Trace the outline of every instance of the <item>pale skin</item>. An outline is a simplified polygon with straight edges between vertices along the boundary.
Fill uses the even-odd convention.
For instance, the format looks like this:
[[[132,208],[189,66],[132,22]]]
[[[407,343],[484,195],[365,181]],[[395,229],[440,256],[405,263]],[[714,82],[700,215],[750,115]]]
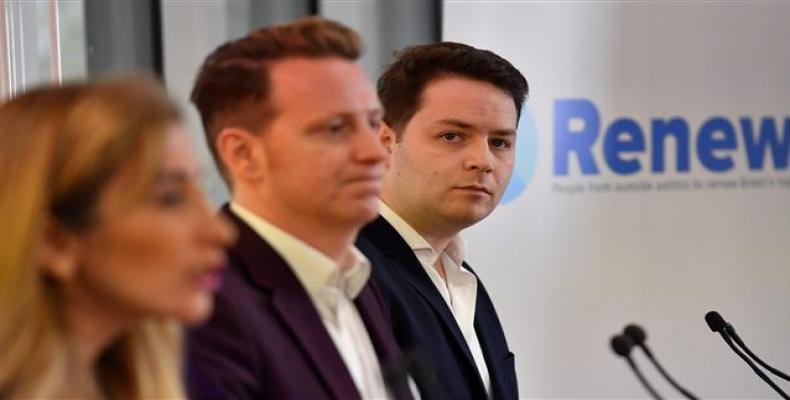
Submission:
[[[504,91],[488,83],[455,76],[437,78],[428,83],[422,92],[419,108],[398,135],[387,124],[382,124],[378,134],[388,153],[381,197],[382,201],[408,223],[440,254],[460,231],[478,222],[492,212],[505,190],[514,166],[517,114],[512,98]],[[435,266],[441,276],[446,277],[441,261]]]
[[[197,163],[192,157],[187,136],[180,126],[173,126],[167,134],[164,163],[151,188],[147,189],[140,200],[129,202],[127,189],[134,169],[130,166],[121,169],[102,190],[94,215],[94,221],[85,231],[75,232],[66,229],[53,219],[47,227],[39,254],[46,273],[56,280],[63,307],[68,352],[65,379],[56,397],[94,399],[107,397],[96,377],[96,364],[104,351],[142,318],[151,317],[173,318],[192,324],[203,321],[211,313],[213,293],[217,288],[216,277],[225,264],[224,247],[232,242],[235,232],[228,222],[216,216],[200,190]]]
[[[94,369],[100,354],[133,323],[121,314],[111,311],[100,305],[88,303],[79,299],[72,299],[66,303],[64,312],[68,325],[68,348],[72,351],[69,356],[64,385],[58,397],[63,398],[101,399],[107,397],[99,385]]]
[[[351,61],[338,58],[324,58],[314,59],[296,57],[274,62],[270,69],[271,94],[268,100],[273,108],[274,116],[260,132],[251,132],[242,128],[230,127],[223,129],[217,137],[215,144],[232,181],[232,198],[237,203],[325,254],[342,268],[348,265],[349,251],[360,228],[376,217],[385,153],[376,136],[382,113],[378,98],[369,80],[360,67]]]

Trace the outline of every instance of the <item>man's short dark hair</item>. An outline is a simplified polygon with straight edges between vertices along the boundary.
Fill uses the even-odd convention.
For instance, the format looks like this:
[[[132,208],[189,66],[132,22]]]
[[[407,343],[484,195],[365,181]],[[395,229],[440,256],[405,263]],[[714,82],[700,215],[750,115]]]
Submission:
[[[318,17],[309,17],[284,24],[258,29],[241,38],[226,43],[220,46],[206,58],[196,79],[191,95],[191,100],[199,110],[209,148],[227,183],[228,176],[217,153],[215,141],[222,129],[229,127],[239,127],[257,133],[274,116],[269,97],[271,92],[269,70],[273,62],[293,57],[320,58],[338,58],[356,61],[362,52],[362,43],[358,34],[351,29],[339,23]]]
[[[396,60],[382,75],[378,81],[378,93],[384,108],[384,122],[394,130],[398,136],[419,108],[422,93],[429,83],[438,78],[454,76],[490,83],[511,96],[519,117],[522,106],[528,94],[528,83],[522,74],[509,62],[491,51],[479,49],[461,43],[443,42],[404,48],[395,54]]]

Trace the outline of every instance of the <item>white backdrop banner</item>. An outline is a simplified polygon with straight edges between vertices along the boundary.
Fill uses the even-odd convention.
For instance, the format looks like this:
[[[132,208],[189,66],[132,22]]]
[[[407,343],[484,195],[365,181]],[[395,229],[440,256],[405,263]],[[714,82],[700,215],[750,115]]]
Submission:
[[[648,331],[648,343],[671,374],[702,398],[777,398],[705,323],[705,312],[718,309],[757,354],[781,370],[790,371],[790,47],[790,2],[564,2],[446,1],[444,11],[444,38],[493,50],[515,64],[527,77],[532,91],[519,128],[517,166],[504,203],[491,217],[464,233],[470,244],[470,261],[492,294],[516,357],[521,395],[530,398],[630,398],[647,396],[621,358],[615,357],[609,346],[610,337],[632,321],[640,324]],[[636,360],[664,396],[678,397],[639,353]]]

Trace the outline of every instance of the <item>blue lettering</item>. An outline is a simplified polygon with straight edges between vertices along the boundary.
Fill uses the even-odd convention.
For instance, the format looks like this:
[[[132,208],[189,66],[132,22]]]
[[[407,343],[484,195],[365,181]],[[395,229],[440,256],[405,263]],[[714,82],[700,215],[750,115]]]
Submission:
[[[621,153],[638,152],[643,152],[645,148],[645,143],[642,131],[637,123],[633,119],[624,118],[614,121],[607,130],[604,140],[604,155],[607,163],[612,170],[619,174],[632,174],[641,170],[641,165],[639,159],[630,159],[626,160],[621,157]]]
[[[730,154],[721,155],[721,151],[728,150],[734,150],[736,147],[736,137],[734,128],[728,120],[722,117],[713,117],[706,121],[701,127],[697,140],[697,151],[699,159],[706,168],[714,172],[723,172],[732,169],[734,163]],[[723,134],[723,136],[715,136],[717,132]]]
[[[668,136],[674,136],[677,149],[676,165],[677,171],[689,171],[690,167],[689,142],[689,130],[687,122],[681,118],[673,118],[669,120],[652,119],[652,150],[651,154],[652,164],[652,170],[655,172],[663,172],[665,161],[665,138]]]
[[[597,145],[599,134],[603,133],[602,152],[606,166],[614,173],[622,175],[634,174],[643,170],[643,163],[651,163],[651,173],[662,174],[668,169],[687,173],[691,168],[691,153],[693,148],[703,169],[712,172],[726,172],[734,169],[736,157],[740,157],[738,140],[741,132],[746,163],[751,171],[758,171],[768,168],[787,171],[790,164],[790,115],[783,118],[763,117],[759,120],[741,116],[738,124],[722,116],[714,116],[704,121],[696,132],[690,129],[689,124],[683,117],[652,118],[649,132],[634,118],[625,117],[614,120],[604,132],[598,131],[602,126],[599,111],[594,103],[587,99],[557,99],[554,103],[554,176],[565,176],[569,174],[571,159],[575,155],[582,175],[595,175],[599,173],[596,157],[592,148]],[[651,146],[648,156],[646,146]]]
[[[554,134],[554,175],[567,175],[570,153],[575,152],[578,158],[582,173],[586,175],[599,173],[591,149],[599,134],[599,114],[597,109],[591,101],[583,99],[572,99],[568,100],[555,100]],[[578,130],[571,130],[571,120],[582,120],[584,127]]]
[[[740,119],[747,156],[748,163],[750,170],[759,170],[763,168],[765,152],[770,150],[773,158],[773,164],[776,169],[787,169],[790,158],[790,118],[785,118],[783,131],[781,140],[777,136],[777,132],[775,120],[767,117],[762,119],[760,127],[759,138],[755,138],[751,119],[747,118]]]

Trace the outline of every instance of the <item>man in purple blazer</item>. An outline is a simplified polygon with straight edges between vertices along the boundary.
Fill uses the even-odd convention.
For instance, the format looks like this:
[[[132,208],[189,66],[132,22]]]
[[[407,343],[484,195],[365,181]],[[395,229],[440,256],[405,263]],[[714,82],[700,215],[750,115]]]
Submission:
[[[401,357],[378,289],[370,279],[370,263],[352,244],[360,228],[376,217],[385,152],[375,136],[383,113],[375,91],[356,61],[360,52],[360,40],[355,32],[339,24],[319,18],[310,18],[255,31],[237,40],[222,45],[207,57],[197,78],[191,97],[200,112],[210,150],[231,190],[231,202],[222,209],[239,230],[239,242],[228,250],[229,264],[216,300],[215,312],[207,324],[188,333],[187,352],[188,389],[192,398],[265,399],[289,398],[306,399],[410,398],[405,374],[392,373]]]

